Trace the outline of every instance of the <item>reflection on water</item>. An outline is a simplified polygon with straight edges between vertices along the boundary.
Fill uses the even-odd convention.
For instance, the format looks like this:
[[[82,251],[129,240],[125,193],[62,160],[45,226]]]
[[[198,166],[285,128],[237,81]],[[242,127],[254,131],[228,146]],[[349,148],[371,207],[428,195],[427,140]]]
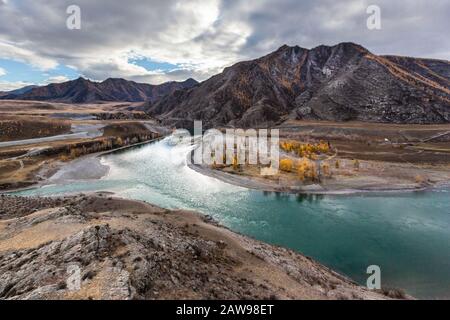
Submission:
[[[274,191],[263,191],[261,192],[263,196],[268,197],[274,196],[277,201],[292,201],[292,199],[295,199],[298,203],[302,203],[306,202],[310,204],[318,202],[324,199],[324,195],[320,194],[292,194]]]
[[[403,288],[409,293],[418,297],[431,297],[450,298],[450,199],[448,190],[437,190],[430,192],[372,195],[348,195],[344,196],[300,195],[255,191],[231,185],[195,172],[186,166],[186,153],[193,147],[186,145],[174,145],[170,138],[153,144],[103,157],[102,161],[110,166],[110,174],[103,179],[94,181],[75,181],[69,184],[51,186],[21,193],[47,195],[86,191],[110,190],[129,198],[143,200],[168,208],[185,208],[199,211],[212,216],[223,224],[239,232],[267,242],[291,248],[312,257],[360,282],[365,284],[367,266],[375,264],[381,267],[383,286]]]
[[[321,201],[324,197],[323,195],[317,194],[300,194],[298,195],[297,196],[297,202],[302,203],[306,201],[309,203],[317,202]]]

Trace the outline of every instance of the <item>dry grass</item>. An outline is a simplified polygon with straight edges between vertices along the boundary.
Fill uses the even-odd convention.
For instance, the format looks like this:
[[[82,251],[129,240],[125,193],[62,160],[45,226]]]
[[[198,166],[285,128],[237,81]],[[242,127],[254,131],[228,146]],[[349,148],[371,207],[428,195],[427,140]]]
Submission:
[[[70,123],[66,121],[38,120],[34,119],[26,120],[19,119],[17,120],[0,120],[0,141],[5,141],[29,139],[36,138],[45,137],[62,134],[69,133],[71,128]]]

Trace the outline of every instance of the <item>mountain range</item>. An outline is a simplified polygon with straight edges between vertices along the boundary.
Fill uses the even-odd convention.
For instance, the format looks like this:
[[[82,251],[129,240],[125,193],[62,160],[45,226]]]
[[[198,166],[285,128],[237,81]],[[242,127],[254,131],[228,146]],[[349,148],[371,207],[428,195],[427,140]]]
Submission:
[[[274,52],[254,60],[240,62],[226,68],[222,72],[198,84],[193,78],[182,82],[170,82],[159,85],[142,84],[122,79],[108,79],[102,82],[93,82],[82,78],[72,81],[35,88],[21,94],[3,96],[2,99],[48,100],[75,103],[103,101],[145,101],[143,109],[151,115],[159,118],[166,124],[185,127],[192,124],[194,120],[203,120],[205,127],[228,125],[244,127],[257,126],[271,126],[289,119],[306,119],[340,121],[354,120],[358,121],[400,123],[450,123],[450,62],[445,60],[376,55],[360,45],[347,42],[331,46],[322,45],[311,49],[284,45]]]
[[[184,126],[196,119],[202,119],[205,126],[229,125],[242,127],[274,125],[288,119],[310,119],[340,121],[356,120],[360,121],[402,123],[450,123],[450,61],[393,56],[379,56],[354,43],[341,43],[334,46],[321,46],[311,49],[284,45],[276,51],[256,60],[241,62],[227,68],[221,73],[192,88],[175,92],[156,101],[147,103],[147,112],[175,125]]]
[[[33,89],[39,87],[36,85],[29,85],[24,87],[10,91],[4,92],[0,92],[0,96],[7,95],[12,95],[16,96],[21,95]]]
[[[71,103],[88,103],[104,101],[130,101],[128,102],[154,101],[165,95],[170,94],[177,90],[190,88],[198,84],[197,80],[191,79],[181,82],[168,82],[158,85],[145,84],[118,78],[110,78],[102,82],[94,82],[81,77],[77,79],[61,83],[57,83],[32,88],[28,87],[5,94],[0,99],[32,100],[49,101]]]

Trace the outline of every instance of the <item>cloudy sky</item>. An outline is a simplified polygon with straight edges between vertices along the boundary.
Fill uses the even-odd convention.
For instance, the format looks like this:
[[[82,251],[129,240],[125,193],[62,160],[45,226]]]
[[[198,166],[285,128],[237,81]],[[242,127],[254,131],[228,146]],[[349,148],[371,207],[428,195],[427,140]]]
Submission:
[[[183,80],[189,77],[204,80],[237,61],[259,57],[272,51],[285,44],[311,48],[321,44],[332,45],[346,40],[361,44],[376,54],[396,54],[450,60],[450,0],[304,0],[131,0],[123,1],[101,0],[0,0],[0,91],[14,89],[29,84],[41,84],[64,81],[82,76],[95,80],[103,80],[109,77],[121,77],[139,82],[158,83],[170,80]],[[367,7],[372,4],[378,5],[381,10],[381,30],[368,30],[366,23],[368,16]],[[71,5],[78,5],[81,10],[81,30],[71,30],[67,28],[67,8]]]

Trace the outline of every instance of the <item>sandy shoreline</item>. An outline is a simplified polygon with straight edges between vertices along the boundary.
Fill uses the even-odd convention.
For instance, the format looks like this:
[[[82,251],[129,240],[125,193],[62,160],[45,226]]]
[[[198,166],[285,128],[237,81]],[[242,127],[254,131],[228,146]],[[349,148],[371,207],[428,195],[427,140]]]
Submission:
[[[342,195],[349,194],[372,193],[386,193],[409,192],[425,191],[440,186],[440,185],[445,186],[445,183],[440,183],[435,185],[423,187],[404,186],[400,186],[397,188],[386,188],[381,186],[369,189],[357,188],[342,188],[334,190],[330,189],[326,189],[322,186],[318,184],[314,184],[308,185],[302,188],[292,188],[273,184],[269,182],[265,183],[261,181],[257,181],[249,177],[235,175],[201,166],[189,164],[189,168],[197,172],[210,177],[215,178],[224,182],[246,188],[269,192],[277,192],[299,194],[317,194]]]
[[[425,185],[420,187],[410,184],[397,185],[397,187],[387,187],[383,185],[375,186],[371,186],[371,188],[346,188],[344,184],[336,183],[337,188],[334,189],[325,187],[319,184],[313,184],[302,187],[291,187],[284,185],[279,185],[269,180],[265,182],[263,178],[257,179],[259,180],[246,176],[232,174],[200,165],[188,164],[189,168],[199,173],[233,185],[265,192],[275,192],[297,194],[338,195],[361,194],[416,192],[431,190],[437,188],[445,188],[450,187],[450,181],[441,181],[431,184]]]
[[[83,180],[94,180],[101,179],[107,175],[110,169],[108,165],[101,163],[101,157],[105,155],[154,142],[162,139],[163,137],[155,139],[106,151],[85,155],[66,163],[61,163],[53,164],[52,168],[46,168],[39,173],[43,179],[43,180],[35,184],[22,188],[9,189],[2,192],[0,190],[0,194],[4,193],[6,194],[23,191],[34,189],[53,184],[61,184],[72,181]]]

